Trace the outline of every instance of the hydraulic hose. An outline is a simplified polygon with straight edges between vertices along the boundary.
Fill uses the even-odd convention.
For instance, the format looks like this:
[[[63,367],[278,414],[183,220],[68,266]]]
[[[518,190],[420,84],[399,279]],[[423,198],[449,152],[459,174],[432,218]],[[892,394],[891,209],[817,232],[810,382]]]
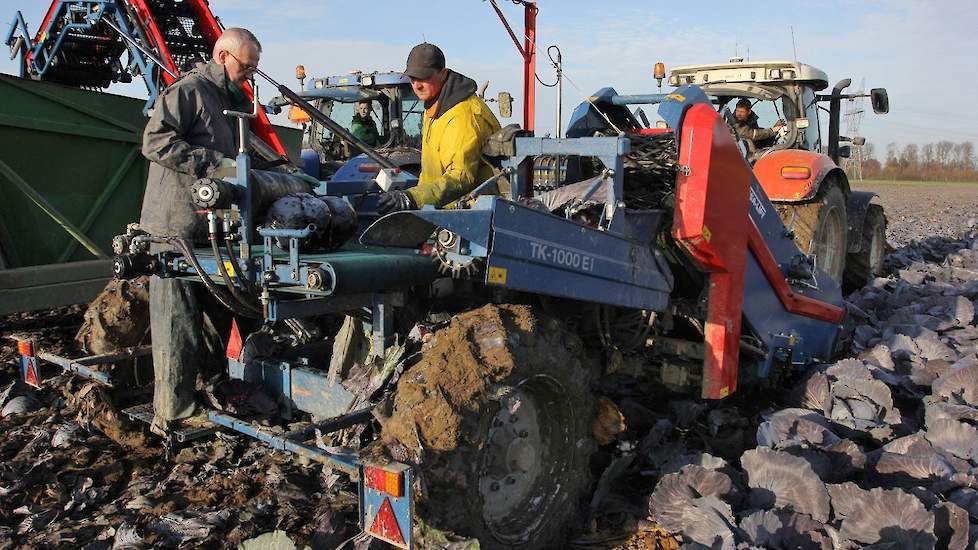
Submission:
[[[175,237],[164,240],[169,244],[177,246],[191,264],[206,287],[217,300],[228,309],[234,313],[241,316],[251,318],[259,318],[259,315],[248,309],[244,309],[236,305],[225,292],[216,285],[206,274],[193,251],[185,239]]]
[[[256,69],[256,73],[277,88],[278,92],[292,103],[304,111],[312,118],[325,126],[332,132],[361,151],[385,169],[395,169],[398,167],[388,159],[380,154],[368,144],[355,136],[345,128],[320,111],[310,103],[284,85],[278,83],[260,69]]]
[[[224,260],[218,247],[216,235],[212,234],[209,239],[211,244],[212,252],[216,261],[218,270],[232,298],[238,302],[241,306],[248,310],[253,311],[256,315],[261,313],[260,309],[249,301],[246,296],[242,295],[235,284],[231,279],[227,270],[224,264]]]
[[[236,254],[233,249],[233,240],[230,234],[225,233],[224,246],[232,265],[236,266],[240,266],[240,263]],[[247,293],[256,296],[259,294],[256,288],[250,279],[246,276],[242,276],[237,278],[243,290]]]

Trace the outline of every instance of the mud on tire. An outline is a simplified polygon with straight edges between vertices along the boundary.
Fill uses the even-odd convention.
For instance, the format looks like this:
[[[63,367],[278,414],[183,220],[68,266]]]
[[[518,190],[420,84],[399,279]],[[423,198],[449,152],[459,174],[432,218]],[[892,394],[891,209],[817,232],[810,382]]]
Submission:
[[[845,276],[845,291],[853,291],[859,289],[870,279],[881,274],[886,250],[886,220],[883,207],[877,204],[870,204],[865,215],[861,233],[862,244],[859,252],[849,254],[847,258]]]
[[[417,462],[421,481],[420,516],[432,526],[479,539],[481,549],[556,548],[575,529],[582,496],[589,490],[588,459],[595,446],[588,430],[593,419],[594,402],[588,386],[593,368],[578,337],[565,331],[556,320],[540,315],[528,306],[491,305],[459,315],[427,344],[420,362],[409,369],[399,381],[392,416],[383,422],[382,437],[395,457]]]
[[[817,266],[841,283],[846,263],[847,241],[847,219],[845,194],[837,181],[826,180],[814,200],[801,204],[781,204],[776,207],[786,227],[794,233],[794,240],[799,249],[808,256],[813,257]]]

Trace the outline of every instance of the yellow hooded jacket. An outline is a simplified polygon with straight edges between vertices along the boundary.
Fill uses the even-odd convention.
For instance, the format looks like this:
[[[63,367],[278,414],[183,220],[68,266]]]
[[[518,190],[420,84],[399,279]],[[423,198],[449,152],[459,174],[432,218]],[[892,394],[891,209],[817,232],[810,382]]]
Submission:
[[[422,166],[418,185],[408,190],[418,206],[429,205],[441,207],[457,200],[493,175],[492,167],[481,157],[482,149],[491,134],[500,129],[500,124],[483,100],[475,93],[451,107],[435,119],[437,104],[426,110],[423,120],[422,137]]]

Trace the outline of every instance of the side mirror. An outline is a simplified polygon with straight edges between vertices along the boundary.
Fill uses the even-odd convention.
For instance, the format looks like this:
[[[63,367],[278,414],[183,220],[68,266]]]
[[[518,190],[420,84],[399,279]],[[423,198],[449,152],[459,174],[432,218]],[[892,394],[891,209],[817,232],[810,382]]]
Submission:
[[[838,150],[838,156],[841,158],[850,158],[851,154],[851,147],[847,145],[845,146],[840,146]]]
[[[502,117],[507,118],[512,117],[512,104],[513,100],[512,96],[509,92],[503,91],[498,93],[497,99],[499,106],[499,112]]]
[[[874,113],[879,114],[884,114],[888,113],[889,109],[888,95],[886,89],[882,88],[875,88],[870,91],[871,102]]]
[[[859,136],[855,136],[850,139],[852,144],[857,146],[861,146],[865,145],[866,141],[867,140],[863,137]]]

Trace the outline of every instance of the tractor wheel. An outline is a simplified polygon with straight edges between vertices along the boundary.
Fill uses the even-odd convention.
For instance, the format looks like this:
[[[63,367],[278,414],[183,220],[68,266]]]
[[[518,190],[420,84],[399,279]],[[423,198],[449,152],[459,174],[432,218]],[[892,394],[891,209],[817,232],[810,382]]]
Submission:
[[[794,234],[794,241],[801,251],[813,258],[816,266],[827,273],[835,280],[841,283],[845,267],[847,247],[847,220],[845,195],[839,185],[833,181],[826,181],[813,201],[802,204],[780,205],[778,210],[785,224]]]
[[[557,321],[543,316],[526,306],[490,305],[458,316],[427,344],[420,361],[401,376],[396,393],[392,415],[382,422],[382,438],[395,458],[415,463],[420,480],[419,509],[423,521],[436,528],[478,539],[482,549],[524,549],[561,547],[563,540],[579,526],[580,502],[590,488],[588,459],[595,446],[589,432],[595,404],[588,387],[592,366],[578,337],[563,330]]]
[[[869,279],[881,274],[886,245],[886,220],[882,206],[875,204],[870,204],[866,213],[862,229],[862,240],[860,252],[848,254],[845,276],[845,285],[847,291],[859,290]]]

